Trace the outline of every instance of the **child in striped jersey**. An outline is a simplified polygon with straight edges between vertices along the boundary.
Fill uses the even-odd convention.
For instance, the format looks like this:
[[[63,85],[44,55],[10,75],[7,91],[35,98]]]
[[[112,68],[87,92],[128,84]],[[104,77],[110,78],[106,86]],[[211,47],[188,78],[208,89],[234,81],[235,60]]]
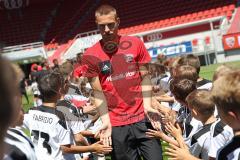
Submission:
[[[225,125],[222,121],[217,119],[214,115],[214,110],[215,104],[211,100],[210,91],[204,90],[196,90],[189,94],[186,100],[193,116],[198,120],[199,120],[204,124],[191,138],[189,150],[189,153],[187,149],[183,152],[177,151],[172,149],[168,149],[168,153],[167,154],[175,158],[192,159],[198,159],[198,158],[206,160],[212,159],[216,159],[216,150],[218,150],[228,142],[232,138],[232,133],[231,129],[228,129],[229,127]],[[179,145],[183,143],[179,135],[176,131],[177,129],[173,126],[169,126],[169,132],[178,139]],[[217,142],[219,143],[212,143]],[[186,148],[188,147],[183,147]]]
[[[227,126],[220,119],[218,120],[214,115],[215,104],[211,101],[210,92],[211,91],[206,90],[202,90],[200,89],[193,92],[189,95],[188,96],[186,100],[191,111],[193,116],[194,117],[198,120],[200,120],[204,125],[192,136],[190,150],[192,154],[196,157],[197,157],[208,160],[209,159],[215,159],[216,157],[216,152],[213,150],[217,150],[226,144],[231,138],[233,134],[231,129],[228,130]],[[222,143],[213,143],[213,141],[220,142]]]
[[[34,146],[31,141],[28,137],[21,129],[21,127],[23,123],[24,112],[22,108],[19,112],[18,116],[16,117],[14,122],[11,125],[7,132],[5,139],[5,144],[6,148],[7,148],[4,156],[4,160],[18,159],[27,160],[37,160],[37,158],[35,152]]]
[[[5,114],[2,114],[2,111],[0,117],[4,117],[5,120],[1,119],[0,123],[1,121],[6,125],[10,124],[4,139],[4,149],[2,146],[1,148],[4,152],[4,160],[18,159],[25,160],[36,160],[35,150],[32,143],[25,134],[20,128],[23,122],[23,110],[21,104],[22,103],[21,99],[21,95],[18,88],[18,85],[21,79],[23,78],[24,74],[18,65],[12,64],[0,58],[0,67],[1,77],[0,82],[1,90],[0,99],[0,103],[7,106],[0,105],[0,109],[1,108],[5,109]],[[2,124],[0,131],[2,135]],[[6,90],[9,86],[9,91]],[[7,103],[8,100],[11,103]],[[0,157],[1,160],[1,154]]]
[[[177,79],[173,79],[170,83],[170,89],[174,96],[177,101],[183,105],[184,105],[184,114],[180,114],[184,116],[182,116],[182,120],[180,123],[178,122],[182,128],[185,142],[188,142],[193,134],[202,126],[202,123],[196,120],[197,121],[192,121],[192,117],[186,102],[186,100],[185,100],[189,93],[190,93],[195,90],[196,90],[196,85],[194,81],[186,79],[182,79],[176,78]],[[168,142],[173,144],[178,145],[178,142],[165,134],[165,133],[161,131],[149,130],[150,131],[146,132],[147,136],[152,137],[156,137],[164,140]]]
[[[0,81],[0,89],[1,87],[0,96],[0,140],[0,149],[1,147],[0,154],[0,159],[2,159],[3,158],[5,145],[4,144],[4,138],[11,121],[11,117],[13,116],[13,110],[14,106],[13,99],[14,101],[14,96],[17,86],[13,87],[12,85],[14,85],[13,76],[15,79],[15,74],[13,74],[12,69],[10,66],[10,63],[7,61],[0,55],[0,74],[1,72]]]
[[[62,95],[61,99],[57,102],[56,106],[57,110],[58,110],[63,113],[65,117],[70,129],[73,136],[74,141],[76,144],[85,146],[89,145],[89,144],[86,139],[81,133],[82,132],[87,129],[85,128],[89,126],[90,126],[92,121],[89,117],[88,119],[88,114],[90,114],[94,112],[96,112],[96,108],[94,105],[90,105],[90,104],[86,105],[87,103],[88,98],[78,94],[79,93],[84,93],[82,92],[76,92],[72,94],[74,95],[68,94],[67,94],[69,90],[71,83],[73,80],[72,71],[73,73],[73,65],[69,62],[65,62],[59,67],[59,71],[63,76],[66,83],[63,90],[62,91]],[[84,156],[91,153],[84,153],[83,157]],[[77,155],[76,153],[75,157],[79,157],[78,153]],[[78,87],[76,86],[75,90],[78,90]]]
[[[36,108],[30,110],[28,114],[24,118],[25,124],[29,129],[31,133],[31,138],[33,142],[36,147],[36,151],[38,159],[57,159],[61,160],[66,159],[71,160],[77,158],[73,155],[85,152],[109,153],[112,149],[109,147],[102,145],[100,141],[94,144],[87,146],[78,146],[73,144],[73,139],[70,137],[72,136],[71,131],[64,115],[64,114],[56,109],[56,103],[58,99],[62,96],[62,93],[66,84],[62,75],[58,72],[54,72],[49,74],[48,74],[41,78],[39,82],[39,89],[43,98],[43,105]]]
[[[218,152],[217,159],[220,160],[238,160],[240,157],[240,124],[239,126],[240,120],[239,121],[240,113],[240,70],[232,70],[222,75],[216,79],[213,84],[212,94],[212,98],[213,100],[217,106],[221,119],[231,127],[232,127],[234,132],[234,136],[231,141],[220,150]]]

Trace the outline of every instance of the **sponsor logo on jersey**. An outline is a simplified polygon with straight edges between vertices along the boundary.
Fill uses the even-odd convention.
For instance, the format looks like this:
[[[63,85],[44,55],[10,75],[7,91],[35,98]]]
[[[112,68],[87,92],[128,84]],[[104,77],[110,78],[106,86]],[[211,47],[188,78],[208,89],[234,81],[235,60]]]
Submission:
[[[124,54],[125,61],[128,63],[133,62],[134,57],[133,54],[126,54],[125,56]]]
[[[136,73],[136,71],[131,71],[133,72],[128,72],[113,76],[109,76],[107,77],[107,81],[110,81],[108,82],[113,81],[114,81],[127,78],[129,77],[133,77]]]
[[[105,61],[104,61],[99,64],[101,71],[101,72],[103,75],[107,75],[111,74],[111,64],[109,60]]]

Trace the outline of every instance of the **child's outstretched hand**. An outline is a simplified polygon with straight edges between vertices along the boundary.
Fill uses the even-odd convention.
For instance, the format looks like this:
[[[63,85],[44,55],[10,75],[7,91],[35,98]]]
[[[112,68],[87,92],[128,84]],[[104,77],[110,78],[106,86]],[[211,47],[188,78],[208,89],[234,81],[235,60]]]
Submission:
[[[146,136],[150,138],[160,138],[158,139],[162,138],[162,135],[165,134],[161,131],[154,130],[150,129],[148,129],[147,133],[146,131]]]
[[[94,152],[101,154],[106,154],[111,152],[112,151],[112,147],[111,146],[107,146],[103,145],[101,141],[99,141],[91,145],[93,148]]]
[[[182,136],[182,131],[178,123],[176,123],[176,127],[171,123],[167,123],[165,126],[165,130],[169,133],[174,137],[177,138],[175,137]]]
[[[188,149],[185,145],[183,145],[179,147],[173,144],[169,144],[169,146],[170,147],[166,148],[166,155],[170,156],[171,158],[169,159],[180,160],[201,160],[197,158],[192,155],[191,154]]]

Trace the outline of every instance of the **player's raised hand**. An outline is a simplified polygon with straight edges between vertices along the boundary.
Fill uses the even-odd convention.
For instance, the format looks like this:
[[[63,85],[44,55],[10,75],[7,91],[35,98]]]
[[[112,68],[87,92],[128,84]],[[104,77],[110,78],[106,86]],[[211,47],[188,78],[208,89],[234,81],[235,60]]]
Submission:
[[[107,146],[111,146],[112,145],[112,141],[111,137],[112,133],[112,127],[110,123],[107,124],[106,122],[105,124],[103,124],[101,129],[95,133],[95,135],[100,137],[100,142],[101,140],[103,144]]]
[[[156,110],[150,107],[146,108],[144,108],[145,114],[148,118],[152,125],[155,130],[161,130],[161,125],[160,121],[161,119],[161,114]]]

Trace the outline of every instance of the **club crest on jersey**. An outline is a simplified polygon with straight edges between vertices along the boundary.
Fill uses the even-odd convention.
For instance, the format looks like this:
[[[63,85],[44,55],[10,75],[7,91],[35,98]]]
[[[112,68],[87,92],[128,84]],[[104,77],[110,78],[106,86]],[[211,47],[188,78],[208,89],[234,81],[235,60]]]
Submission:
[[[134,57],[133,54],[128,54],[124,55],[125,60],[127,63],[132,62],[133,62]]]
[[[103,75],[107,75],[111,74],[111,64],[109,60],[101,62],[100,61],[99,65],[101,72]]]

